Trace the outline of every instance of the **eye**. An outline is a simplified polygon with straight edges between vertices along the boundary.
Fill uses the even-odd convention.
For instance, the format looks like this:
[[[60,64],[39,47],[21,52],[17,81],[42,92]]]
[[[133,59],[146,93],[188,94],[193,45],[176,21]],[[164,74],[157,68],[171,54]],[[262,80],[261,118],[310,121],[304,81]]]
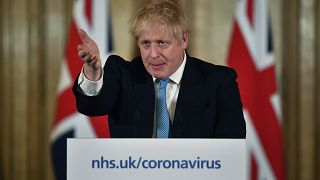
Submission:
[[[169,42],[168,41],[160,40],[158,42],[159,47],[164,48],[168,46],[169,44]]]
[[[149,47],[151,43],[151,42],[147,40],[143,40],[141,43],[141,45],[145,48]]]

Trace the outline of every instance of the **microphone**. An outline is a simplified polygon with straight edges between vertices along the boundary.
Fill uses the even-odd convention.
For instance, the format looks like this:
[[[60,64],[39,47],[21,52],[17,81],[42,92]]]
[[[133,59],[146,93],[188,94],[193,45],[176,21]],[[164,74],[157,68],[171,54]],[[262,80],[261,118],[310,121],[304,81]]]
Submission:
[[[178,110],[180,109],[176,109],[175,116],[173,124],[171,133],[171,137],[178,138],[182,138],[183,136],[183,129],[184,131],[183,125],[184,125],[182,116],[180,111]]]
[[[140,124],[138,123],[140,120],[140,111],[136,110],[135,114],[134,123],[134,127],[133,138],[139,137],[138,136],[138,129],[137,131],[138,127],[136,127]]]

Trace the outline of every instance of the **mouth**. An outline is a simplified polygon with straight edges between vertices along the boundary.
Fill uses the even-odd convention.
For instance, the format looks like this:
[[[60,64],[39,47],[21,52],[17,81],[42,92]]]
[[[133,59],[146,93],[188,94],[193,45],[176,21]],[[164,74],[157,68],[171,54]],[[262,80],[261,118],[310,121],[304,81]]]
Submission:
[[[150,66],[154,69],[160,69],[164,67],[165,65],[165,63],[158,63],[154,64],[150,64]]]

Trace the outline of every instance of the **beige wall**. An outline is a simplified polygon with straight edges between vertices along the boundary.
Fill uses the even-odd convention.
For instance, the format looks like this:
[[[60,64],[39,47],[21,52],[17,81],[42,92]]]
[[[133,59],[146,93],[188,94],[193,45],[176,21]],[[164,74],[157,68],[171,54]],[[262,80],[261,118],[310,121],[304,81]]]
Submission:
[[[69,0],[0,0],[0,7],[0,116],[0,179],[30,179],[34,180],[53,179],[51,167],[49,142],[50,130],[54,113],[56,94],[56,90],[64,48],[70,20],[73,1]],[[319,179],[320,163],[319,151],[320,137],[320,59],[320,3],[316,0],[269,0],[274,39],[278,82],[282,96],[286,167],[288,179],[293,180],[307,179],[305,180]],[[235,0],[179,0],[192,24],[189,53],[213,63],[224,64],[227,55],[234,14]],[[135,43],[128,33],[128,20],[144,0],[111,0],[111,10],[112,16],[115,53],[129,60],[137,53]]]

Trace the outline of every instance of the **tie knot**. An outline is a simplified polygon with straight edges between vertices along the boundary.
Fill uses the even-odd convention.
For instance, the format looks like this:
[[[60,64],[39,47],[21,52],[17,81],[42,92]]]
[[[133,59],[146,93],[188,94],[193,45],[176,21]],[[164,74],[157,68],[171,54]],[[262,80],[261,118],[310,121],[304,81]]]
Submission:
[[[165,86],[169,83],[170,79],[168,78],[164,79],[158,79],[159,83],[159,88],[162,88],[167,87]]]

